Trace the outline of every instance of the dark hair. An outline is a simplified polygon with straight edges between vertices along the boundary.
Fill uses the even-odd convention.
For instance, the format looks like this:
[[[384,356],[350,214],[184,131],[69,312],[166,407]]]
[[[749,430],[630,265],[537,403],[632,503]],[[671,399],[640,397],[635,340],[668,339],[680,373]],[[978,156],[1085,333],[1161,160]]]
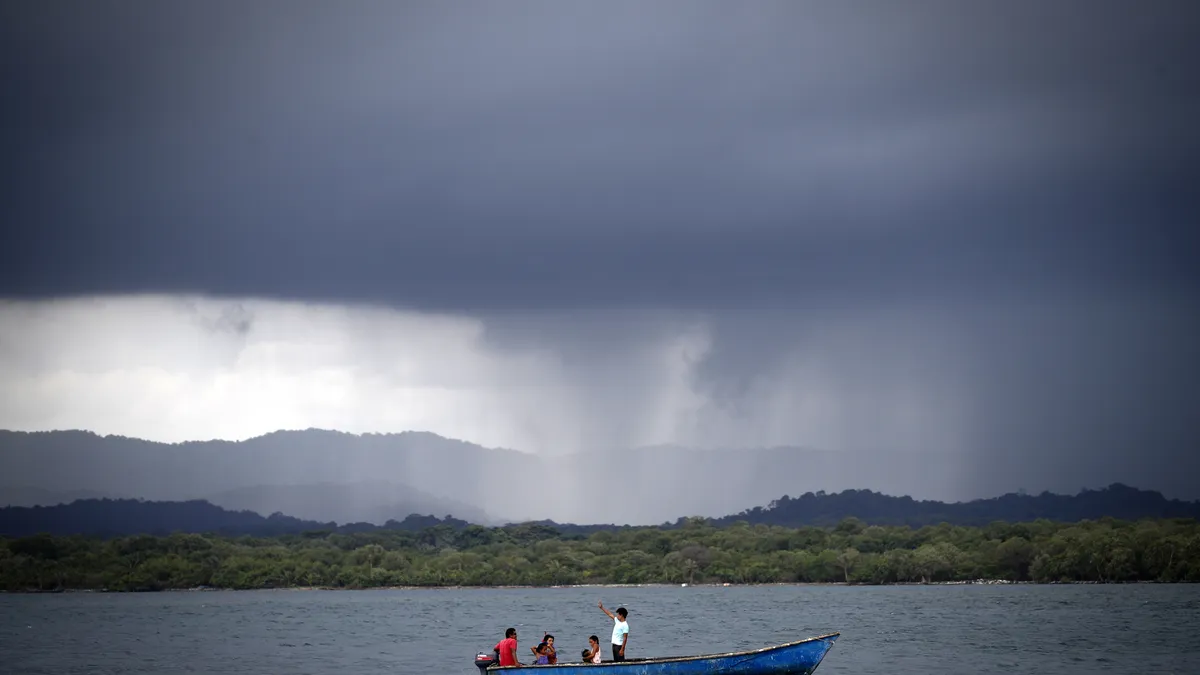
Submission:
[[[543,638],[543,643],[547,643],[549,640],[553,640],[554,636],[548,633],[546,633]]]
[[[590,658],[590,654],[591,650],[589,649],[583,649],[581,652],[581,658],[586,659]]]
[[[505,634],[505,638],[510,638],[516,635],[517,632],[515,628],[511,627],[506,630]]]
[[[595,635],[591,635],[588,639],[596,642],[599,643],[599,637]]]
[[[616,614],[620,616],[623,619],[627,617],[627,611],[624,607],[620,607],[616,610]]]

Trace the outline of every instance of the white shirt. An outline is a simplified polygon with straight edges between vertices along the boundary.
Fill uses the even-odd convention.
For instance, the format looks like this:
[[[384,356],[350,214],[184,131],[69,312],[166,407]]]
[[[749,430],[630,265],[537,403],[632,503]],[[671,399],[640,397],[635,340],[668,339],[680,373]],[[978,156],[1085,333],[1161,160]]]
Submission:
[[[612,644],[617,645],[622,645],[624,642],[624,636],[630,631],[627,622],[617,617],[614,622],[614,627],[612,635]]]

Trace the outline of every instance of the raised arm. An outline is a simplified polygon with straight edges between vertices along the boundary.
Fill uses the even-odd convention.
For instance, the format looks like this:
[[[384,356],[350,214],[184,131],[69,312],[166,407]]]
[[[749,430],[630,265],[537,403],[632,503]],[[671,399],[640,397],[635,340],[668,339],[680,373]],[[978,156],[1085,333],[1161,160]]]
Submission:
[[[598,603],[598,607],[608,616],[608,618],[615,621],[615,615],[604,607],[602,601]]]

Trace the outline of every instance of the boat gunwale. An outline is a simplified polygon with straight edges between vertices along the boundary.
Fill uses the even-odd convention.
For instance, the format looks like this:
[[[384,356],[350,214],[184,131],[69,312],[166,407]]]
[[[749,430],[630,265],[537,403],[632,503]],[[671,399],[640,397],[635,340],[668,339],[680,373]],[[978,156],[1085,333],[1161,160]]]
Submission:
[[[604,666],[636,665],[680,662],[707,659],[740,657],[751,656],[776,650],[789,648],[816,641],[836,640],[840,635],[840,631],[750,650],[687,656],[667,657],[656,657],[627,661],[603,661],[599,663],[575,662],[552,664],[528,664],[509,666],[488,666],[488,672],[530,668],[593,667]]]

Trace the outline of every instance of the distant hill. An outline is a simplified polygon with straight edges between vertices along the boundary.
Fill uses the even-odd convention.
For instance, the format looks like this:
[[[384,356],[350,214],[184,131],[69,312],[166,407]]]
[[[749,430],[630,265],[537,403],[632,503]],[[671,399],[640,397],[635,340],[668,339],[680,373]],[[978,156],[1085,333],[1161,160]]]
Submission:
[[[151,502],[136,500],[78,500],[70,504],[44,507],[8,507],[0,509],[0,534],[13,537],[44,533],[59,535],[81,534],[99,536],[116,536],[136,534],[166,535],[175,532],[211,532],[229,535],[247,535],[270,536],[307,530],[332,528],[334,524],[325,524],[302,520],[280,514],[266,517],[247,511],[228,511],[204,501],[166,502]]]
[[[69,504],[77,500],[86,499],[93,499],[117,498],[121,496],[92,490],[82,490],[54,491],[41,488],[24,486],[0,485],[0,507],[9,506],[51,506],[59,504]]]
[[[262,514],[278,511],[318,521],[360,520],[379,523],[407,512],[430,513],[486,522],[555,520],[559,522],[653,524],[676,520],[682,513],[718,519],[778,495],[866,489],[879,493],[955,502],[979,496],[963,477],[977,470],[966,454],[824,451],[797,447],[703,450],[669,446],[613,451],[598,455],[539,456],[506,449],[485,447],[428,433],[356,434],[312,429],[276,432],[239,442],[211,441],[168,444],[80,431],[31,432],[0,431],[0,481],[61,494],[84,490],[109,496],[130,496],[161,501],[203,499],[237,509],[251,508]],[[1081,465],[1071,485],[1101,486],[1137,475],[1136,470],[1097,463]],[[854,509],[876,509],[880,519],[908,506],[862,501]],[[915,517],[932,518],[938,502],[928,502]]]
[[[1084,490],[1073,496],[1044,493],[1038,495],[1008,494],[995,498],[956,503],[914,500],[910,497],[894,497],[866,490],[848,490],[837,494],[807,493],[797,498],[782,497],[764,508],[759,507],[710,521],[718,527],[742,520],[749,523],[794,527],[805,525],[833,525],[845,518],[855,517],[867,524],[925,526],[945,522],[956,525],[981,526],[996,521],[1019,522],[1041,519],[1064,522],[1075,522],[1109,517],[1125,520],[1148,518],[1200,518],[1200,501],[1191,502],[1168,500],[1158,492],[1142,490],[1117,483],[1100,490]]]
[[[487,524],[495,516],[513,516],[494,500],[482,500],[475,486],[484,484],[494,467],[518,464],[524,455],[516,451],[486,448],[426,433],[376,434],[357,435],[330,431],[280,431],[240,442],[212,441],[169,444],[81,431],[27,432],[0,431],[0,474],[6,483],[30,486],[50,493],[89,490],[104,496],[126,495],[155,501],[181,501],[201,499],[237,510],[250,509],[264,515],[278,511],[322,521],[360,520],[378,523],[410,513],[451,513]],[[509,506],[519,503],[518,495],[506,502]]]
[[[106,537],[142,534],[165,535],[177,532],[192,533],[213,533],[231,536],[271,536],[318,531],[333,531],[347,533],[380,529],[371,523],[349,523],[340,526],[336,523],[305,520],[277,513],[266,517],[250,511],[230,511],[201,500],[178,502],[162,502],[100,499],[77,501],[71,504],[45,507],[0,507],[0,536],[20,537],[43,533],[58,535],[84,535]],[[445,523],[455,527],[466,527],[469,523],[452,518],[413,515],[404,519],[388,521],[383,528],[416,531]]]
[[[848,490],[838,494],[809,493],[795,499],[785,496],[769,505],[706,521],[720,528],[740,522],[791,527],[833,525],[852,516],[867,524],[923,526],[945,522],[955,525],[982,526],[997,521],[1018,522],[1044,519],[1069,523],[1111,517],[1124,520],[1147,518],[1190,518],[1200,520],[1200,503],[1165,499],[1158,493],[1116,484],[1101,490],[1085,490],[1074,496],[1047,494],[1033,496],[1013,494],[991,499],[951,504],[889,496],[864,490]],[[266,517],[250,511],[230,511],[201,500],[182,502],[158,502],[135,500],[80,500],[71,504],[48,507],[0,507],[0,536],[26,536],[43,532],[58,535],[80,534],[103,536],[181,532],[266,536],[319,530],[349,533],[386,529],[416,531],[440,525],[462,528],[471,524],[457,517],[413,514],[378,525],[366,522],[338,523],[302,519],[277,513]],[[615,530],[630,527],[607,524],[577,525],[546,520],[522,523],[526,526],[539,526],[566,536],[585,536],[600,530]],[[660,525],[667,529],[682,526],[688,517]]]
[[[380,526],[390,520],[401,520],[411,514],[450,514],[470,522],[483,525],[493,524],[492,519],[481,509],[459,501],[437,497],[411,487],[385,481],[363,481],[352,483],[334,483],[326,482],[303,485],[264,485],[236,488],[207,496],[206,501],[230,510],[248,510],[264,515],[280,512],[305,520],[372,523]]]
[[[348,517],[378,520],[368,511],[399,506],[421,513],[449,513],[468,519],[482,512],[495,521],[552,519],[571,522],[662,523],[685,513],[718,518],[777,495],[824,489],[868,488],[894,494],[915,494],[928,498],[961,498],[956,494],[929,492],[960,484],[963,457],[877,453],[872,456],[789,447],[712,451],[673,447],[618,450],[599,456],[539,456],[501,448],[489,448],[428,433],[356,434],[312,429],[276,432],[239,442],[211,441],[168,444],[80,431],[28,432],[0,431],[0,476],[5,483],[26,485],[56,492],[80,490],[166,501],[205,499],[239,508],[269,509],[287,502],[279,495],[261,499],[247,493],[263,486],[348,485],[377,481],[412,487],[421,495],[403,503],[387,498],[355,504],[355,513],[305,511],[318,521]]]

